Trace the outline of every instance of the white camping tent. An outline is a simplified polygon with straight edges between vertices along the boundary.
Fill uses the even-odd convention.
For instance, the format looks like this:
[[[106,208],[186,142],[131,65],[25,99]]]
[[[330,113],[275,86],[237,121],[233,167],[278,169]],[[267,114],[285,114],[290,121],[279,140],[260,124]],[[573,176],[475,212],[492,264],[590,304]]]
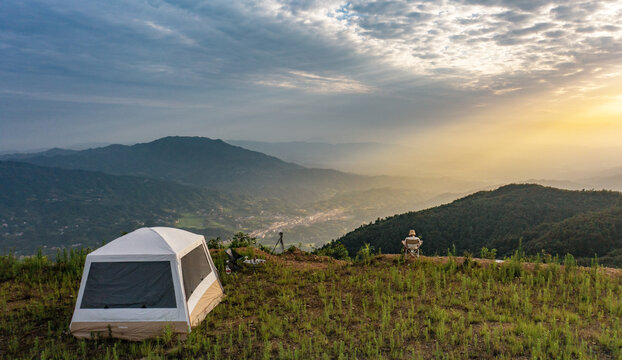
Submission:
[[[171,326],[174,332],[184,337],[217,305],[224,296],[223,289],[203,236],[173,228],[142,228],[121,237],[87,255],[85,266],[70,329],[75,337],[88,338],[95,334],[131,340],[140,340],[161,334],[166,326]]]

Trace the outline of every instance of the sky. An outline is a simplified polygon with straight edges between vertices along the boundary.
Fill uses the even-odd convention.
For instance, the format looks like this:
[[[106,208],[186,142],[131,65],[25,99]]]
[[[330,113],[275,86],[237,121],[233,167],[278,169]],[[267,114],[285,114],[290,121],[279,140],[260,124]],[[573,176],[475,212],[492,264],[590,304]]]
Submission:
[[[581,176],[622,163],[622,1],[475,0],[445,1],[222,1],[96,0],[30,1],[0,1],[0,151],[24,150],[92,143],[137,143],[169,135],[193,135],[213,138],[275,141],[378,142],[411,146],[412,152],[377,154],[389,159],[379,172],[406,175],[442,175],[473,178],[507,179]]]

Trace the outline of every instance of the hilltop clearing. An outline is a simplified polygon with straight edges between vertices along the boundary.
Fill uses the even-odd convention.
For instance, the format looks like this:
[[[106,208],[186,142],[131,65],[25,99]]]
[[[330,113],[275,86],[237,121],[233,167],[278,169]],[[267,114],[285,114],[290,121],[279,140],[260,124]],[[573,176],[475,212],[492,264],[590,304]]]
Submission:
[[[578,268],[570,260],[563,266],[556,264],[522,264],[514,259],[500,264],[490,261],[455,258],[421,258],[415,261],[404,261],[398,254],[370,257],[354,262],[338,261],[297,251],[276,257],[248,247],[240,250],[243,254],[268,258],[264,265],[222,276],[227,296],[189,336],[186,341],[179,341],[167,333],[158,339],[141,342],[130,342],[105,339],[94,341],[75,340],[67,331],[80,279],[84,254],[74,253],[61,257],[58,264],[38,256],[21,261],[5,256],[0,261],[0,358],[132,359],[136,358],[205,359],[249,358],[254,359],[340,359],[485,358],[543,358],[620,359],[622,355],[622,275],[620,270],[597,268]],[[222,268],[221,250],[212,254],[218,266]]]

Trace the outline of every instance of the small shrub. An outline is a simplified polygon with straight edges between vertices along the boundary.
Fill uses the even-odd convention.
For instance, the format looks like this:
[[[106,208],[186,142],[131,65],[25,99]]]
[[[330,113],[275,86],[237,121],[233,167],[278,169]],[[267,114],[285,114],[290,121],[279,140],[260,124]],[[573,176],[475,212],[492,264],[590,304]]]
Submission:
[[[564,258],[564,264],[566,271],[568,271],[574,268],[577,264],[574,258],[571,254],[566,254],[566,255]]]
[[[252,237],[248,234],[242,232],[238,232],[233,236],[230,244],[229,245],[230,248],[236,248],[254,246],[258,243],[255,237]]]
[[[349,255],[348,251],[344,245],[341,242],[333,241],[326,245],[321,248],[314,251],[313,254],[323,256],[327,256],[332,257],[336,259],[343,260],[349,260]]]
[[[447,256],[449,257],[453,257],[457,256],[457,250],[455,244],[452,244],[452,248],[450,250],[448,247],[447,252]]]
[[[172,343],[174,336],[174,332],[173,327],[171,324],[167,324],[164,328],[162,334],[160,338],[165,345],[169,345]]]
[[[220,237],[210,239],[207,243],[207,245],[209,249],[221,249],[224,247],[222,243],[222,241]]]
[[[357,262],[361,262],[365,264],[369,264],[373,256],[373,246],[367,243],[365,243],[358,251],[356,256],[356,260]]]
[[[496,259],[497,251],[497,249],[490,249],[490,250],[486,247],[482,247],[480,254],[480,257],[483,259],[489,259],[493,260]]]

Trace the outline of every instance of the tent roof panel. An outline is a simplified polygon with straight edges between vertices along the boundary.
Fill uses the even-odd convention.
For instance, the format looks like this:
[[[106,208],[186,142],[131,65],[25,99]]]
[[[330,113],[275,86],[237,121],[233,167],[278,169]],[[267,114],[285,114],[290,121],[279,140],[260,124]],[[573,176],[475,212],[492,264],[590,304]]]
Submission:
[[[203,236],[191,233],[183,230],[163,227],[155,227],[151,228],[141,228],[120,237],[114,240],[89,254],[90,257],[110,256],[121,255],[163,255],[176,254],[181,251],[203,239]]]
[[[202,241],[204,239],[203,235],[196,234],[183,230],[174,228],[164,227],[152,227],[151,229],[160,235],[168,244],[172,250],[176,253],[188,248],[190,246]]]

